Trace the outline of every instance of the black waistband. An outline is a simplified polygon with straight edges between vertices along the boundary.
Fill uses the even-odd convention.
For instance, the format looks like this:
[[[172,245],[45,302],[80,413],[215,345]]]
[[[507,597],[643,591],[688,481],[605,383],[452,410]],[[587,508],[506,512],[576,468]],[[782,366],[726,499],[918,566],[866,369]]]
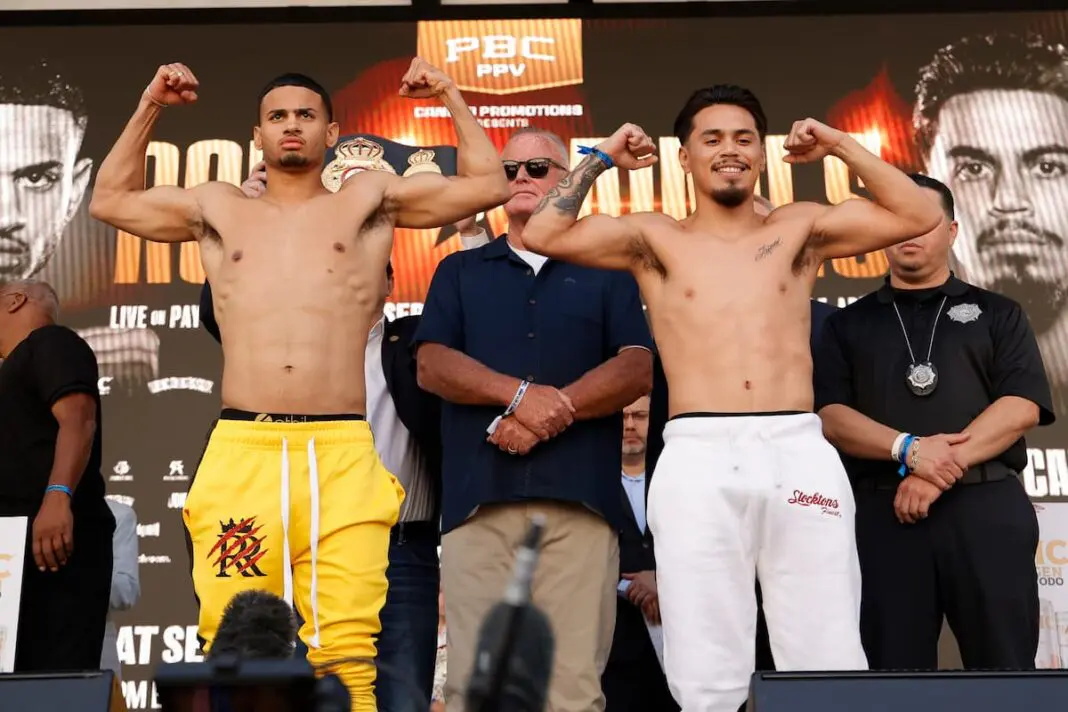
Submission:
[[[969,469],[958,482],[959,485],[973,485],[1004,480],[1018,475],[1015,471],[1000,463],[991,462],[975,466]],[[853,479],[853,487],[855,491],[870,490],[896,490],[903,478],[895,474],[880,474],[878,475],[862,475]]]
[[[687,412],[674,415],[668,421],[685,418],[692,418],[749,417],[783,416],[796,415],[811,414],[810,411],[790,410],[786,411],[739,412]]]
[[[306,414],[289,414],[259,413],[228,408],[223,408],[219,419],[228,420],[264,422],[285,422],[294,423],[340,421],[363,421],[367,419],[361,414],[326,414],[322,415]]]
[[[402,543],[407,540],[414,539],[438,539],[440,535],[440,529],[438,521],[431,521],[423,520],[421,521],[399,522],[392,527],[391,532],[391,539]]]

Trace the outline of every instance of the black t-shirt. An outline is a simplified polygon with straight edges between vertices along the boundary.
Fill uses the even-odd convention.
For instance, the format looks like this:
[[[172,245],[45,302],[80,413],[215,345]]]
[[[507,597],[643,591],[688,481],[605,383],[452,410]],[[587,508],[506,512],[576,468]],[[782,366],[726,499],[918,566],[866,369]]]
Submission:
[[[0,502],[0,510],[8,515],[34,516],[42,503],[51,472],[59,426],[51,411],[52,405],[66,396],[77,393],[89,394],[96,403],[97,423],[89,461],[73,497],[72,510],[83,515],[106,512],[104,481],[100,472],[102,435],[97,361],[91,348],[77,333],[63,326],[51,325],[36,329],[13,349],[8,358],[0,362]]]

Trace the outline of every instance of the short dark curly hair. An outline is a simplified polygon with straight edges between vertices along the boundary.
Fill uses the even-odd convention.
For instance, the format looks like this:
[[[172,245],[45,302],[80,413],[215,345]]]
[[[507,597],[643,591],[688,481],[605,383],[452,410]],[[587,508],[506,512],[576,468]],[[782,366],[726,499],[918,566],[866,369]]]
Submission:
[[[685,144],[692,132],[694,119],[699,112],[708,107],[722,104],[737,106],[747,111],[752,116],[761,140],[765,139],[767,131],[767,120],[762,105],[753,92],[737,85],[720,84],[699,89],[692,93],[678,114],[673,125],[673,132],[680,143]]]
[[[88,119],[85,99],[81,89],[73,84],[65,74],[62,68],[49,59],[39,59],[19,66],[5,65],[0,67],[0,104],[35,105],[49,106],[70,111],[78,125],[84,128]]]
[[[921,68],[915,90],[916,100],[913,119],[918,144],[925,159],[929,156],[939,129],[939,113],[945,103],[955,96],[975,91],[1004,89],[1013,90],[1027,90],[1049,93],[1068,101],[1068,49],[1063,45],[1050,43],[1038,34],[993,33],[965,37],[937,51],[930,63]]]

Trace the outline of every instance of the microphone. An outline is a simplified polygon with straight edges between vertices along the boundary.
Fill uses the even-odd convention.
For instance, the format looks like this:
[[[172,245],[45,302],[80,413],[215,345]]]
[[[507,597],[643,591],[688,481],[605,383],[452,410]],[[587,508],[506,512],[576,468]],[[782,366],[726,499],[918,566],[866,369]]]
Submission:
[[[227,657],[238,660],[283,659],[292,657],[295,647],[297,628],[292,608],[282,598],[267,591],[259,590],[247,590],[234,595],[228,603],[221,618],[217,632],[206,660],[224,662]]]
[[[506,589],[503,600],[493,607],[482,623],[474,666],[466,696],[467,708],[473,712],[544,712],[554,652],[554,645],[551,626],[545,614],[531,603],[531,585],[539,554],[538,545],[545,526],[544,515],[535,515],[525,538],[517,552],[513,576]]]

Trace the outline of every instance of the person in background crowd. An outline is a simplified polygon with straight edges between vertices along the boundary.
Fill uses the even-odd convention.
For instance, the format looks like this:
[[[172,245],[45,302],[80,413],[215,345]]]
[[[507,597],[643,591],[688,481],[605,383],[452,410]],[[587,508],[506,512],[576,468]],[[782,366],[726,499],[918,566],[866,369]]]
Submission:
[[[0,517],[26,516],[28,520],[18,631],[15,672],[32,672],[99,669],[108,611],[113,559],[112,542],[116,522],[104,499],[105,488],[101,472],[101,415],[97,363],[90,346],[73,331],[58,324],[58,300],[50,284],[26,279],[0,283],[0,420]]]
[[[643,396],[624,409],[621,488],[625,522],[619,538],[621,579],[619,583],[613,644],[602,679],[606,702],[606,712],[648,712],[671,712],[679,709],[668,688],[661,661],[660,615],[656,584],[654,542],[646,522],[646,502],[652,472],[646,468],[645,454],[649,423],[649,396]]]
[[[918,141],[928,174],[946,183],[954,193],[960,228],[953,250],[966,281],[1017,300],[1030,319],[1051,382],[1055,413],[1068,404],[1068,167],[1065,163],[1068,141],[1068,48],[1033,34],[994,33],[963,38],[938,50],[930,62],[919,70],[914,114]]]
[[[952,192],[942,183],[928,176],[912,175],[928,199],[944,209],[944,221],[930,233],[887,249],[891,272],[884,286],[829,317],[816,366],[816,405],[828,438],[844,453],[857,504],[857,539],[863,578],[861,627],[866,652],[873,669],[936,669],[939,637],[944,614],[959,644],[964,666],[970,669],[1033,669],[1039,632],[1039,602],[1034,560],[1039,535],[1036,515],[1018,476],[1027,463],[1025,433],[1034,426],[1054,422],[1049,388],[1036,339],[1019,303],[957,279],[949,269],[949,254],[957,232]],[[809,504],[826,509],[824,501]]]
[[[132,609],[140,597],[137,520],[134,510],[129,506],[111,499],[106,499],[116,523],[113,539],[113,567],[109,610],[100,665],[101,669],[112,670],[121,680],[122,672],[117,650],[117,629],[112,616],[114,612]]]
[[[555,634],[555,653],[548,707],[553,712],[587,712],[604,708],[600,680],[612,641],[618,568],[618,535],[623,519],[618,480],[621,462],[622,409],[651,388],[651,340],[634,280],[626,275],[558,263],[528,251],[523,242],[524,225],[539,201],[567,173],[568,151],[558,136],[539,130],[523,130],[513,135],[501,153],[512,194],[505,206],[509,231],[486,246],[449,255],[438,266],[430,286],[416,340],[420,384],[443,398],[443,458],[442,577],[449,630],[446,704],[449,712],[461,712],[483,618],[505,590],[516,545],[526,531],[530,514],[541,512],[548,518],[532,600],[548,614]]]

